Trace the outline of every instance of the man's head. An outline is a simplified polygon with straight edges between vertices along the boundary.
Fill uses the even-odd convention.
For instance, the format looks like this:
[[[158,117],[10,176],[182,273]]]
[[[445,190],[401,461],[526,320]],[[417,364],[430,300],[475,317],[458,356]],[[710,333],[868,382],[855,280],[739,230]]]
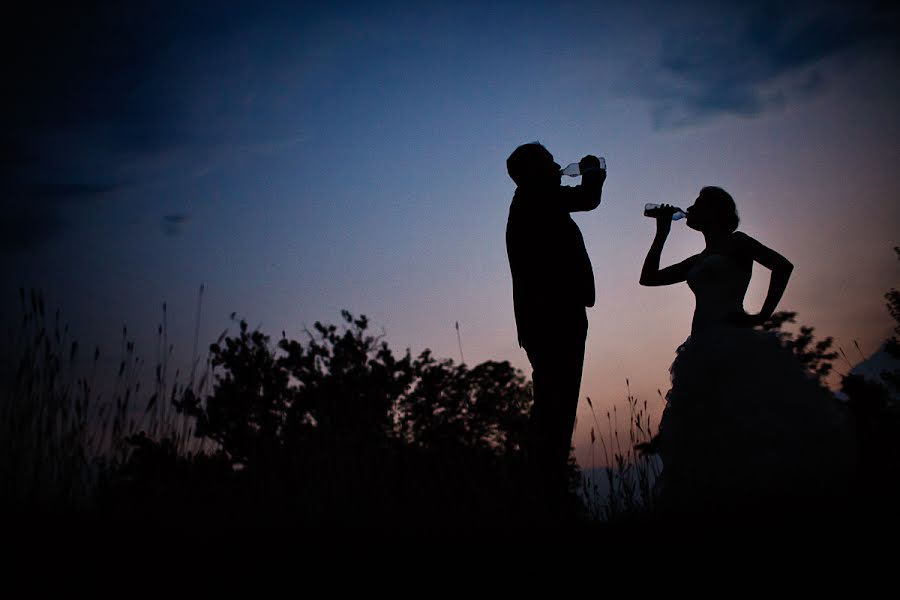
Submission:
[[[519,188],[546,188],[560,185],[561,181],[560,165],[555,162],[551,153],[542,145],[538,141],[518,146],[507,160],[508,173]]]

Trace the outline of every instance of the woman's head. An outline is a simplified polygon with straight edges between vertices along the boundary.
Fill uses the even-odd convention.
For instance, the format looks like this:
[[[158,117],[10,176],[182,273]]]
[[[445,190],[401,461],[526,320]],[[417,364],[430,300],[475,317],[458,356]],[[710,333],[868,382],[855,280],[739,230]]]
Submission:
[[[688,210],[687,225],[692,228],[699,231],[707,231],[713,229],[725,230],[729,233],[737,229],[739,221],[735,203],[730,194],[720,187],[709,186],[702,189],[694,203]]]

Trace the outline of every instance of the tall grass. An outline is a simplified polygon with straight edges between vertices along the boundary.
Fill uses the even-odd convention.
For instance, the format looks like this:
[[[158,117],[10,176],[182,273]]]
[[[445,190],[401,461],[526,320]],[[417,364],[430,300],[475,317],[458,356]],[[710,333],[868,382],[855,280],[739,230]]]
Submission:
[[[148,388],[142,385],[144,360],[136,354],[134,341],[128,338],[128,329],[123,327],[118,364],[113,373],[104,372],[101,349],[97,346],[86,361],[81,346],[72,337],[58,310],[49,319],[41,293],[19,290],[22,321],[10,342],[18,355],[0,383],[0,475],[4,484],[0,488],[0,505],[17,512],[62,513],[91,510],[98,484],[109,471],[127,462],[134,446],[135,435],[170,440],[181,454],[197,449],[198,441],[193,438],[189,419],[172,411],[171,401],[192,385],[200,394],[208,383],[205,374],[196,384],[192,378],[186,385],[179,383],[180,372],[170,376],[169,369],[173,348],[168,343],[165,304],[162,323],[158,327],[156,361],[152,385]]]
[[[606,427],[601,426],[591,399],[587,398],[593,422],[591,429],[591,469],[582,477],[582,492],[589,516],[592,520],[614,524],[649,518],[655,509],[654,485],[663,467],[658,456],[639,451],[636,447],[650,443],[653,438],[653,430],[649,414],[647,401],[640,402],[630,389],[630,381],[626,379],[627,422],[623,425],[628,429],[621,432],[617,405],[606,412]],[[602,466],[598,469],[596,463],[599,454],[603,461]],[[596,479],[599,471],[606,480],[602,483]]]
[[[0,439],[4,440],[0,459],[0,468],[5,484],[0,490],[0,498],[5,506],[49,508],[84,504],[91,488],[89,458],[98,442],[97,436],[88,426],[91,410],[96,368],[100,352],[95,352],[90,375],[77,377],[75,366],[80,359],[78,342],[69,339],[68,326],[61,326],[58,310],[51,322],[46,319],[43,299],[34,291],[28,296],[20,289],[20,299],[23,317],[19,331],[12,343],[19,353],[12,372],[5,372],[0,407]]]

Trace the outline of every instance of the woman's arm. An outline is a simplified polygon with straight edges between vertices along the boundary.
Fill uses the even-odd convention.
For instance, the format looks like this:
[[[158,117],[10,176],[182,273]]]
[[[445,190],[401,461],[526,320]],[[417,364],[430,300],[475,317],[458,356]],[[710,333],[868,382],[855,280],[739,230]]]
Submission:
[[[766,297],[760,312],[755,315],[747,315],[747,326],[763,325],[774,312],[785,291],[793,269],[792,263],[779,253],[765,246],[751,237],[738,231],[734,236],[741,253],[771,270],[770,281]]]
[[[695,255],[681,262],[663,269],[659,268],[662,250],[671,228],[671,215],[676,209],[667,205],[663,205],[657,218],[657,232],[646,257],[641,271],[640,284],[644,286],[659,286],[675,284],[686,280],[688,274],[696,259]]]

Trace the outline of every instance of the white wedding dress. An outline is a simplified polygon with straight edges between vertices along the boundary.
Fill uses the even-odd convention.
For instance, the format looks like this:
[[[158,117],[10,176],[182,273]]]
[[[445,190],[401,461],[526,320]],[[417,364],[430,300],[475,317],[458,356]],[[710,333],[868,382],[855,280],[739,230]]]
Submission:
[[[686,279],[695,296],[696,304],[691,336],[680,346],[671,368],[672,386],[667,395],[658,441],[663,470],[657,486],[659,507],[664,510],[699,512],[718,509],[739,511],[786,505],[786,501],[806,503],[841,493],[849,479],[854,449],[848,420],[842,406],[796,359],[774,334],[731,324],[730,317],[742,308],[753,265],[743,264],[724,254],[701,255]]]

